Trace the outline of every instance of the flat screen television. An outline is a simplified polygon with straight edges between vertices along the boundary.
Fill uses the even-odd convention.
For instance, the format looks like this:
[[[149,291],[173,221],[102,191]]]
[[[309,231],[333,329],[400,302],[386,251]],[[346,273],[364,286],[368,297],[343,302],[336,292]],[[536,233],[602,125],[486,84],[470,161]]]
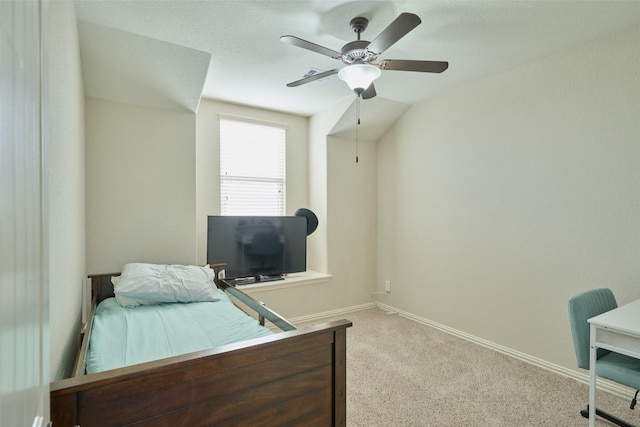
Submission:
[[[246,278],[252,278],[257,281],[266,280],[276,280],[289,273],[302,272],[306,270],[306,238],[307,222],[306,218],[299,216],[208,216],[207,249],[207,262],[211,264],[218,263],[226,263],[225,278],[229,279]]]

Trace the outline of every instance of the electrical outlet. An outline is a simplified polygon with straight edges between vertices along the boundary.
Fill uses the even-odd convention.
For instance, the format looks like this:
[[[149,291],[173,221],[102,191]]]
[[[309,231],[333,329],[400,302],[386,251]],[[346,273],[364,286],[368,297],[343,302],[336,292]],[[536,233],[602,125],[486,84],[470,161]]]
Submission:
[[[386,280],[385,283],[385,291],[389,293],[391,292],[391,282],[390,280]]]

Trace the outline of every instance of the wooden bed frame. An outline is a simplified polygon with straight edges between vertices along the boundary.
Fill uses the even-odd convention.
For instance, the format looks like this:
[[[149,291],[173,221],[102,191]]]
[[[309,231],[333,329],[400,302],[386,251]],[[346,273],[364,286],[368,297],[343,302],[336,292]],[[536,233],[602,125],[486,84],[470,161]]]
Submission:
[[[346,426],[346,329],[353,324],[345,319],[298,330],[294,329],[259,338],[165,359],[93,374],[83,374],[84,362],[91,325],[91,316],[82,333],[81,347],[72,378],[51,382],[50,393],[51,417],[54,427],[165,426],[220,426],[265,425]],[[114,295],[110,279],[114,274],[91,276],[93,309],[102,299]],[[258,309],[258,316],[285,326],[290,324],[263,305],[232,287],[232,296],[245,295],[245,305]],[[217,284],[222,288],[229,288],[229,284],[223,281]]]

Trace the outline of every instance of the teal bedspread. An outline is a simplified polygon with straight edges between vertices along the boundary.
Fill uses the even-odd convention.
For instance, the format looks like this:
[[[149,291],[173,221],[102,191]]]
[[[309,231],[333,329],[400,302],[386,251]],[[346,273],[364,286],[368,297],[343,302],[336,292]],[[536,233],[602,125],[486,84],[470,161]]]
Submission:
[[[270,330],[259,325],[258,321],[239,310],[222,291],[218,291],[219,301],[211,302],[173,303],[126,308],[119,305],[113,297],[100,302],[95,312],[86,360],[86,373],[94,373],[197,351],[272,334]]]

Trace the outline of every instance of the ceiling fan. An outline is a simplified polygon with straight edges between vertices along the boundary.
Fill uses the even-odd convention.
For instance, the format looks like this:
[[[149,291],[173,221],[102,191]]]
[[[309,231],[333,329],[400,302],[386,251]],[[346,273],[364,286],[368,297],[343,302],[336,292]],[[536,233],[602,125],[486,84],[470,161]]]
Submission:
[[[341,79],[346,82],[353,91],[364,99],[369,99],[377,96],[373,81],[381,75],[381,70],[389,70],[440,73],[448,69],[448,62],[440,61],[392,60],[383,60],[376,62],[378,56],[421,23],[420,17],[411,13],[402,13],[371,42],[360,39],[360,35],[368,26],[368,19],[363,17],[353,18],[350,22],[350,26],[357,35],[357,40],[348,43],[343,46],[340,52],[299,38],[291,35],[286,35],[279,38],[282,42],[303,48],[342,61],[346,66],[340,69],[334,69],[307,76],[299,80],[287,84],[288,87],[295,87],[336,74]]]

